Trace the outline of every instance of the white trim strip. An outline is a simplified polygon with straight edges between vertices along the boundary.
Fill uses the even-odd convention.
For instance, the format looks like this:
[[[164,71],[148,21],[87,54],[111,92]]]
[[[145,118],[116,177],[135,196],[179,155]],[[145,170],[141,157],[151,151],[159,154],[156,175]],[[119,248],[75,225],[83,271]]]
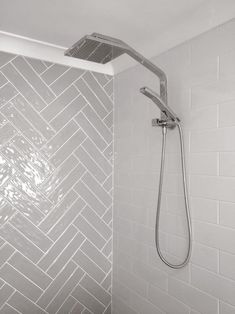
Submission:
[[[6,32],[0,31],[0,50],[3,51],[24,56],[38,59],[49,62],[62,64],[68,66],[92,71],[106,74],[110,75],[114,75],[113,66],[109,64],[104,65],[96,63],[64,56],[64,52],[67,48],[51,44],[33,39],[21,36]]]

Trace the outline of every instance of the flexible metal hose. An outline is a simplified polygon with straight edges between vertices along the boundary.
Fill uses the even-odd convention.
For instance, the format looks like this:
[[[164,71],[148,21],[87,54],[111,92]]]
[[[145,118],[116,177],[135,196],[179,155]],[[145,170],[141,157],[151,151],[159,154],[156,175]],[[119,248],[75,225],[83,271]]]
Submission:
[[[192,247],[192,230],[190,213],[189,206],[188,194],[186,174],[185,158],[184,145],[183,134],[181,126],[177,121],[176,125],[178,129],[180,140],[181,161],[182,171],[183,186],[184,196],[185,210],[187,223],[188,239],[188,247],[186,256],[182,263],[177,264],[173,264],[167,261],[164,257],[162,253],[160,248],[159,237],[159,228],[160,220],[161,202],[162,194],[163,180],[164,174],[165,160],[166,140],[167,126],[162,126],[162,143],[161,164],[160,171],[159,188],[157,206],[156,218],[155,231],[155,238],[156,248],[159,256],[162,261],[168,266],[174,269],[178,269],[182,268],[187,265],[190,259]]]

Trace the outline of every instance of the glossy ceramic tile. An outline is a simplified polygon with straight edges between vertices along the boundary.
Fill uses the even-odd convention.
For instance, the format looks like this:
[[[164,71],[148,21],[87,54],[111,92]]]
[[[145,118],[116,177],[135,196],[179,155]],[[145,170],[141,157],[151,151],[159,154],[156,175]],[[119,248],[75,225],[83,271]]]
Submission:
[[[112,230],[112,179],[113,167],[110,158],[113,148],[113,123],[112,78],[63,66],[0,52],[0,238],[1,242],[0,253],[0,312],[7,313],[35,314],[96,313],[111,313],[111,284]]]
[[[114,228],[113,312],[118,314],[122,313],[199,314],[226,314],[235,313],[234,294],[235,219],[234,210],[235,199],[234,126],[234,95],[234,65],[235,59],[234,34],[234,19],[216,28],[164,53],[152,60],[167,73],[168,85],[168,103],[181,118],[184,134],[188,175],[190,203],[192,217],[193,239],[193,251],[190,265],[180,270],[172,270],[161,262],[157,254],[154,241],[154,233],[162,137],[159,128],[151,128],[151,118],[159,118],[159,112],[152,103],[139,94],[139,84],[151,87],[151,83],[157,85],[152,88],[158,92],[157,82],[140,65],[117,75],[114,82],[115,94],[115,149]],[[181,262],[186,251],[186,230],[178,136],[177,132],[169,130],[167,134],[166,163],[163,191],[162,208],[160,219],[160,243],[164,256],[171,261]],[[164,277],[168,283],[164,286]]]

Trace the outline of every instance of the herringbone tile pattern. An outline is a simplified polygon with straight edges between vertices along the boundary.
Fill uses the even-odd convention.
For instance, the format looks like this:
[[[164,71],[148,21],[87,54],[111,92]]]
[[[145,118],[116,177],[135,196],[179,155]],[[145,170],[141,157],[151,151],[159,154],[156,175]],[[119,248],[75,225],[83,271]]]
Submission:
[[[112,78],[104,75],[44,62],[0,52],[0,238],[0,313],[40,314],[45,313],[53,314],[82,313],[111,313],[111,265],[112,243],[112,179],[113,125]]]

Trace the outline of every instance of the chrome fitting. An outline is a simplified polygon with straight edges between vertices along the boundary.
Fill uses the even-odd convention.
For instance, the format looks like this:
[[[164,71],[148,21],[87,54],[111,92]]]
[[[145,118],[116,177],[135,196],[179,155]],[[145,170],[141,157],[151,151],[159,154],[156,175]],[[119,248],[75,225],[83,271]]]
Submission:
[[[154,118],[156,119],[152,119],[152,126],[155,127],[165,127],[171,129],[175,128],[176,124],[176,122],[170,119],[164,120],[160,120],[162,119]]]

